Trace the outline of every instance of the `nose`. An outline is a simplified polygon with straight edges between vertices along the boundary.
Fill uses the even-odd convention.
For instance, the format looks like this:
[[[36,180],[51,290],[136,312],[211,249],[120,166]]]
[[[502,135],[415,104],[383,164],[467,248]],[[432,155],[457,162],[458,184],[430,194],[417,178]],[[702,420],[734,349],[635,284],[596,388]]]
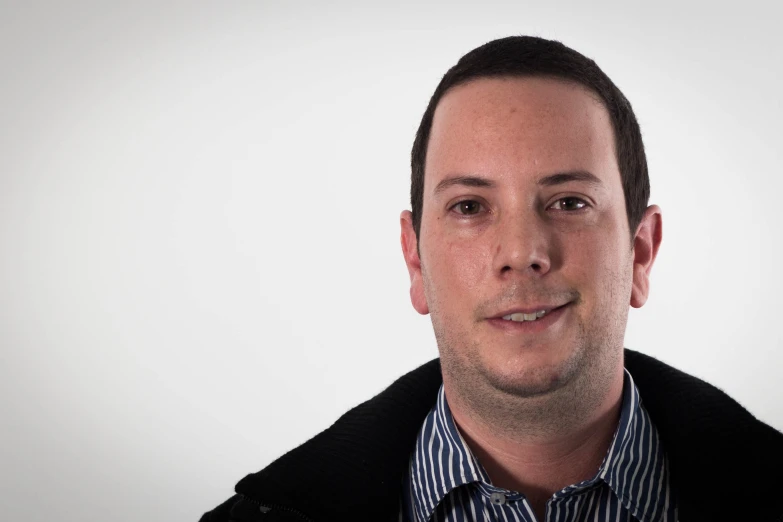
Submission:
[[[511,216],[497,224],[497,230],[494,248],[493,266],[496,272],[502,276],[506,276],[512,273],[517,273],[534,276],[543,276],[550,271],[552,264],[552,238],[550,233],[540,217],[533,213],[523,216]]]

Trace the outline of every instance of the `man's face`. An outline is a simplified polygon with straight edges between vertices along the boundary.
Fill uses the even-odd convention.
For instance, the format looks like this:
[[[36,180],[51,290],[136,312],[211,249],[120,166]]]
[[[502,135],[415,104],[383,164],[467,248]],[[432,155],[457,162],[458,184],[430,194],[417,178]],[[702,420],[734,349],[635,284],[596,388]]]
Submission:
[[[487,383],[495,389],[519,396],[539,396],[563,387],[587,373],[606,379],[621,372],[623,340],[629,304],[641,307],[647,295],[647,278],[660,238],[660,214],[651,206],[642,223],[642,240],[631,241],[609,114],[594,94],[580,86],[558,80],[541,78],[480,79],[454,88],[443,97],[435,111],[426,160],[423,206],[418,252],[409,212],[402,213],[402,242],[412,282],[411,296],[415,309],[431,315],[445,374],[465,381]]]

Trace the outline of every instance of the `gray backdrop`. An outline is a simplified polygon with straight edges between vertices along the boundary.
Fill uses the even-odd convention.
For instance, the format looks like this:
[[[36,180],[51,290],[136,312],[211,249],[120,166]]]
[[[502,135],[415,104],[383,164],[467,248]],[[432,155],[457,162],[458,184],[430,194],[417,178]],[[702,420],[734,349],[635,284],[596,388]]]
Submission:
[[[743,2],[729,9],[713,3],[654,2],[646,5],[542,2],[328,2],[5,2],[0,3],[0,491],[0,511],[6,520],[192,520],[230,495],[235,482],[316,433],[352,406],[378,392],[398,376],[437,354],[429,320],[416,314],[409,303],[407,274],[399,248],[398,213],[408,206],[409,151],[420,116],[440,76],[467,50],[496,37],[524,33],[556,38],[597,60],[634,104],[646,140],[652,179],[652,201],[664,209],[664,238],[646,307],[632,311],[625,343],[719,385],[766,422],[783,430],[779,380],[783,351],[778,302],[783,290],[781,263],[781,93],[783,89],[779,12],[771,3]]]

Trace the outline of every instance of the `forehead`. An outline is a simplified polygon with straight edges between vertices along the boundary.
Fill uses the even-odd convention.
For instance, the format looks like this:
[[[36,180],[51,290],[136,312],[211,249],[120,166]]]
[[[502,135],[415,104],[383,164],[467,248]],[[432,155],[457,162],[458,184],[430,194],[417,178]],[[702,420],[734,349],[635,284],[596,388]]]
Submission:
[[[609,114],[596,94],[577,84],[557,79],[536,77],[514,78],[481,78],[456,87],[446,93],[438,105],[434,115],[426,161],[425,192],[446,175],[471,174],[493,177],[536,177],[563,171],[588,170],[611,184],[620,183],[614,148],[614,136]]]

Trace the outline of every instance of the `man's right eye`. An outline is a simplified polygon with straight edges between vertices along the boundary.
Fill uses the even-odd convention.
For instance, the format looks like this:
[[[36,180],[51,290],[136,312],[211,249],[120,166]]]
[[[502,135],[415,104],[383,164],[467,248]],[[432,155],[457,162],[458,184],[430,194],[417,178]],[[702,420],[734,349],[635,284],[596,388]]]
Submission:
[[[472,200],[464,200],[455,204],[451,209],[455,211],[459,214],[464,215],[474,215],[479,213],[482,209],[482,205],[478,201]]]

